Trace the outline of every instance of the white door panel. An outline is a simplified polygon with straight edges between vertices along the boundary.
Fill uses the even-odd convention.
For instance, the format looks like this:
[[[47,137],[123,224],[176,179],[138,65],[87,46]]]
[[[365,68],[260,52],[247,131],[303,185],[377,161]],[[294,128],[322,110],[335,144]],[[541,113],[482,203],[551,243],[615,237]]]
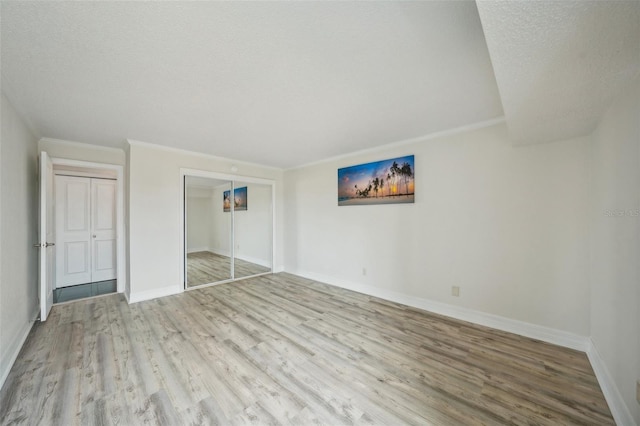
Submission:
[[[63,259],[65,260],[62,273],[68,275],[86,274],[90,272],[89,261],[89,243],[86,241],[70,241],[64,243],[64,254]]]
[[[56,183],[60,183],[62,191],[61,198],[57,197],[57,205],[59,205],[64,209],[62,213],[64,219],[64,232],[82,232],[86,233],[90,231],[89,214],[89,182],[82,178],[77,178],[65,176],[56,176]]]
[[[90,180],[86,178],[66,176],[55,176],[55,197],[56,201],[55,212],[57,233],[56,248],[56,288],[91,282],[90,255]]]
[[[92,256],[92,281],[100,281],[116,279],[116,215],[115,211],[116,201],[116,182],[112,180],[96,179],[92,179],[91,185],[92,193],[92,239],[93,243]]]
[[[92,183],[93,198],[94,230],[99,231],[104,231],[115,232],[115,191],[116,189],[114,181],[102,180],[104,181],[94,180]]]
[[[103,240],[101,241],[96,241],[94,246],[95,248],[95,259],[94,272],[110,270],[114,270],[116,265],[116,247],[115,240]]]

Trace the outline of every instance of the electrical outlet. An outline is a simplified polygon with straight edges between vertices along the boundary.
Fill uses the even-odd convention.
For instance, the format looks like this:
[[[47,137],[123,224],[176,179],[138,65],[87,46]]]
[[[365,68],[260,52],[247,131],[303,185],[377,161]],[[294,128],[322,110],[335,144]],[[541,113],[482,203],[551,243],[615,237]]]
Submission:
[[[458,286],[452,286],[452,296],[457,297],[461,296],[460,295],[460,287]]]
[[[365,276],[366,276],[367,273],[366,268],[362,268],[362,275]]]

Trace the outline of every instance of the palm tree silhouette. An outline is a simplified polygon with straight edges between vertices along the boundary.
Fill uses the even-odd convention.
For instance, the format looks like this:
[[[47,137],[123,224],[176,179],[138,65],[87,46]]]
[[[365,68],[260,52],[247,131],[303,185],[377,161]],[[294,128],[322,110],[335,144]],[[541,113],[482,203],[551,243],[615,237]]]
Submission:
[[[408,162],[404,162],[400,169],[400,174],[404,179],[405,183],[406,195],[409,195],[408,190],[408,179],[412,177],[413,176],[413,172],[409,163]]]
[[[394,185],[397,181],[397,177],[401,175],[401,170],[398,166],[397,162],[395,160],[390,168],[391,173],[394,179]]]
[[[391,196],[391,191],[390,193],[391,187],[390,189],[391,183],[391,174],[389,173],[387,173],[387,182],[388,192],[388,196]]]
[[[379,182],[381,193],[382,191],[382,197],[384,197],[384,186],[385,180],[384,182],[384,177],[382,177]]]
[[[380,181],[378,177],[376,177],[373,181],[373,188],[377,199],[378,190]]]

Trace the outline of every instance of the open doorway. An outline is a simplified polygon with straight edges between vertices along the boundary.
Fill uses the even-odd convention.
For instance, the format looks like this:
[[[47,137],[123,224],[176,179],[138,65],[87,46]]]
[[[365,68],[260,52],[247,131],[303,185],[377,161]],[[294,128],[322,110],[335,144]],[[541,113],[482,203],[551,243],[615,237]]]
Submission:
[[[54,268],[52,272],[53,284],[53,303],[61,303],[84,298],[124,291],[123,257],[123,166],[52,158],[53,170],[53,208],[49,210],[53,217],[50,222],[53,228],[55,245],[52,252]]]
[[[117,176],[114,170],[85,168],[73,166],[54,165],[54,193],[55,259],[54,304],[88,297],[117,292],[117,238],[116,205]]]

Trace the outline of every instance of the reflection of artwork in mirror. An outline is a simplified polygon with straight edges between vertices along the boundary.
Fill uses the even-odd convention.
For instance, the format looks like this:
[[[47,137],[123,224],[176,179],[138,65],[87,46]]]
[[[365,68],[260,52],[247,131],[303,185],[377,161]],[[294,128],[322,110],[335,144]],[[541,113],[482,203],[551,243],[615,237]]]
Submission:
[[[234,211],[240,211],[247,210],[247,186],[239,188],[235,188],[234,193]],[[223,192],[223,208],[224,212],[230,212],[230,190],[228,190]]]

